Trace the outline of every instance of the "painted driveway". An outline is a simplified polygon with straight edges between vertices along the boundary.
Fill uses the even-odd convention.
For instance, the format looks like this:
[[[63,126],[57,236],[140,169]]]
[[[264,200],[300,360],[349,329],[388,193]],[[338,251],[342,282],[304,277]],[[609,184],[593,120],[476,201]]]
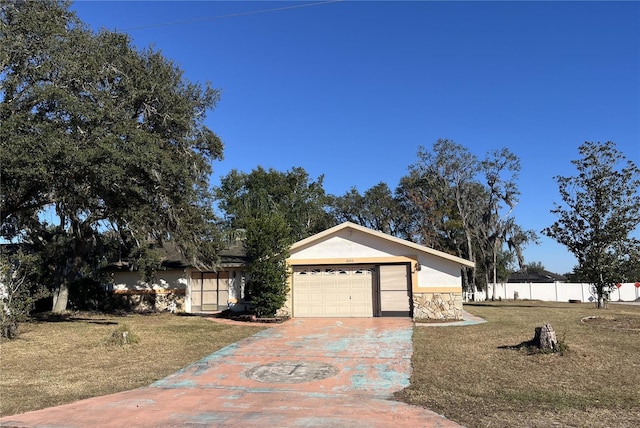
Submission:
[[[259,426],[290,427],[453,427],[460,426],[429,410],[393,400],[393,392],[408,386],[411,371],[412,337],[412,324],[410,319],[392,318],[334,319],[294,319],[231,345],[145,388],[79,401],[67,405],[0,418],[0,426],[41,427],[182,427],[255,427]]]

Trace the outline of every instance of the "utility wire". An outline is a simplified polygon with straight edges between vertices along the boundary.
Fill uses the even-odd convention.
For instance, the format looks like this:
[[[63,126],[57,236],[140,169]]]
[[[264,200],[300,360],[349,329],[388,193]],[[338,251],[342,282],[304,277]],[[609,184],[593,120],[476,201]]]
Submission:
[[[127,28],[121,31],[128,31],[145,29],[192,23],[222,19],[243,16],[274,12],[294,9],[308,7],[324,5],[344,1],[342,0],[328,0],[326,1],[318,2],[314,3],[300,4],[275,8],[250,11],[224,15],[214,16],[209,17],[178,21],[154,24],[147,25]]]

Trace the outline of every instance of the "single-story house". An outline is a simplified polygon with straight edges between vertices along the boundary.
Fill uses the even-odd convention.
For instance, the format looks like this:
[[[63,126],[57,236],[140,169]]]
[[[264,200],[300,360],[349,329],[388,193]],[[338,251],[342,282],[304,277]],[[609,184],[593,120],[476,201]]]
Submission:
[[[349,222],[345,222],[293,244],[287,261],[290,268],[288,299],[280,314],[296,317],[364,317],[397,316],[439,320],[462,319],[462,268],[474,266],[473,262]],[[196,313],[214,312],[231,307],[242,309],[246,276],[240,252],[237,246],[234,251],[223,252],[221,269],[217,272],[203,272],[186,265],[178,265],[174,268],[159,271],[151,284],[142,282],[135,272],[115,271],[113,277],[113,293],[132,294],[150,293],[159,296],[177,296],[179,310]]]
[[[518,272],[514,272],[510,274],[507,280],[508,283],[542,283],[565,282],[568,280],[565,276],[558,274],[545,270],[528,271],[524,270]]]
[[[116,262],[110,267],[111,275],[111,282],[108,286],[116,296],[127,300],[132,307],[138,310],[169,310],[190,313],[215,313],[241,303],[246,279],[245,268],[247,261],[242,241],[237,239],[220,253],[220,265],[218,271],[205,271],[194,268],[172,245],[165,244],[162,249],[163,259],[160,270],[156,271],[150,281],[144,281],[136,270],[131,270],[127,262]]]

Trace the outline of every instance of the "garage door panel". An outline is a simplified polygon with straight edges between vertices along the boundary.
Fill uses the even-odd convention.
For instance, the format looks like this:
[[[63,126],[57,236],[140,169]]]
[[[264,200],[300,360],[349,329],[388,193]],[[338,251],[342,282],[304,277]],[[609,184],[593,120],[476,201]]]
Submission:
[[[373,316],[372,299],[372,291],[373,281],[372,268],[367,266],[340,266],[338,267],[310,268],[295,268],[293,278],[293,316],[300,317],[368,317]]]

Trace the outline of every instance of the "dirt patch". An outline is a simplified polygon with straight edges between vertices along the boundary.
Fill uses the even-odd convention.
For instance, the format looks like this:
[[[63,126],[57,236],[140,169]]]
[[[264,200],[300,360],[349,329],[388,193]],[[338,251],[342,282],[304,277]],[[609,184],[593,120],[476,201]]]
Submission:
[[[581,319],[582,323],[596,327],[617,330],[623,330],[636,331],[640,332],[640,317],[624,316],[589,316]]]

